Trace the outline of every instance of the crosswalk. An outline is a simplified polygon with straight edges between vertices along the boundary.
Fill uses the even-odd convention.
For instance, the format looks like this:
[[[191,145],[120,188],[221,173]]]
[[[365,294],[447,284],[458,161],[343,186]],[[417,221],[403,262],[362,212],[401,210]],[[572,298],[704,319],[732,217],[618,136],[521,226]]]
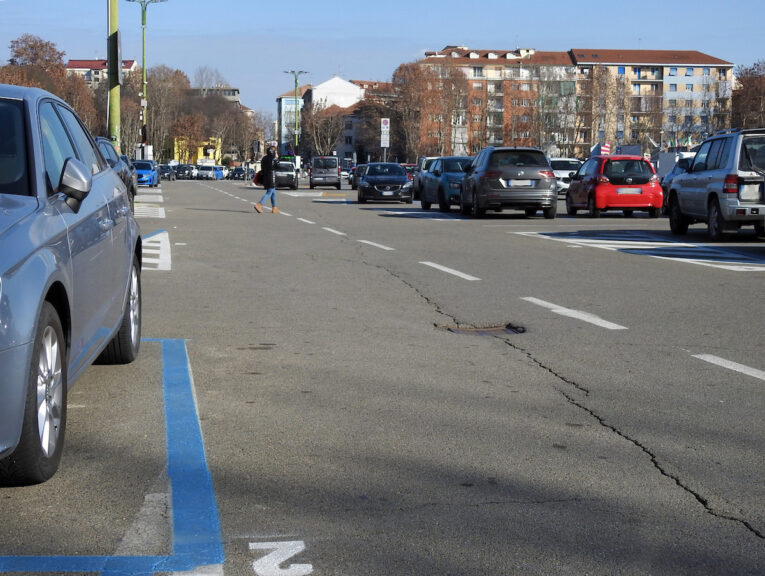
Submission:
[[[167,271],[172,269],[171,254],[171,246],[168,232],[163,230],[142,234],[143,243],[142,250],[142,271],[154,270]],[[163,205],[163,197],[160,189],[151,193],[140,193],[136,195],[135,200],[134,212],[137,219],[166,219],[165,211]]]
[[[662,237],[641,231],[578,231],[574,232],[515,232],[515,234],[562,242],[579,247],[589,247],[657,258],[739,272],[765,272],[765,254],[748,254],[729,248],[690,243],[668,241]]]

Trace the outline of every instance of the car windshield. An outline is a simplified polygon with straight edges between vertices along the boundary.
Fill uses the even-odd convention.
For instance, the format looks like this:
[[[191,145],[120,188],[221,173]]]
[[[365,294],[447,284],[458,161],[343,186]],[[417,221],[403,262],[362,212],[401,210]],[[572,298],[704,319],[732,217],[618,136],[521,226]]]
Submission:
[[[650,165],[645,160],[611,160],[605,163],[603,171],[605,176],[609,178],[636,177],[649,176],[653,174]]]
[[[553,170],[562,171],[572,171],[574,172],[578,170],[581,164],[578,160],[551,160],[551,166]]]
[[[444,161],[444,172],[463,172],[465,167],[466,166],[471,164],[473,158],[449,158]]]
[[[406,174],[405,170],[398,164],[378,164],[369,166],[366,174],[370,176],[401,176]]]
[[[498,150],[493,152],[488,166],[493,168],[511,166],[520,166],[543,167],[549,166],[543,153],[531,150]]]
[[[137,170],[153,170],[153,167],[151,162],[146,161],[142,161],[138,160],[140,161],[134,161],[133,163]]]
[[[432,158],[428,159],[425,159],[423,165],[422,169],[423,171],[427,171],[427,170],[430,166],[435,160],[437,158]]]
[[[26,141],[23,119],[23,106],[21,102],[10,100],[0,100],[0,193],[6,194],[29,195],[30,191],[26,158]]]
[[[336,169],[338,165],[337,158],[318,158],[314,160],[313,169]]]
[[[280,172],[294,172],[294,165],[291,163],[285,162],[281,162],[277,165],[276,170]]]

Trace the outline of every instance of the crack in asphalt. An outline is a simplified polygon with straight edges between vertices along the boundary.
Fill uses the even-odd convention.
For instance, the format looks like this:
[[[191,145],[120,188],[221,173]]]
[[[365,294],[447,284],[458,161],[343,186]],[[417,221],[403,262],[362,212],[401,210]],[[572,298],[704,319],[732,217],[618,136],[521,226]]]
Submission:
[[[647,456],[655,469],[663,476],[671,480],[682,490],[694,498],[703,508],[705,512],[717,518],[730,521],[740,525],[760,539],[765,539],[765,534],[745,519],[720,512],[714,509],[709,500],[683,482],[679,476],[671,473],[663,467],[654,453],[647,447],[637,440],[606,421],[606,419],[568,393],[564,390],[557,388],[558,392],[572,405],[585,412],[602,426],[636,447]],[[535,357],[532,353],[508,340],[505,335],[495,334],[489,336],[499,339],[514,350],[523,354],[540,368],[546,371],[562,382],[582,393],[587,397],[590,393],[589,389],[578,383],[565,377]],[[409,288],[432,307],[435,312],[449,319],[457,326],[465,326],[464,322],[460,323],[456,317],[443,311],[440,306],[411,283],[384,266],[371,263],[362,258],[363,264],[383,270]],[[468,325],[475,328],[480,327]]]

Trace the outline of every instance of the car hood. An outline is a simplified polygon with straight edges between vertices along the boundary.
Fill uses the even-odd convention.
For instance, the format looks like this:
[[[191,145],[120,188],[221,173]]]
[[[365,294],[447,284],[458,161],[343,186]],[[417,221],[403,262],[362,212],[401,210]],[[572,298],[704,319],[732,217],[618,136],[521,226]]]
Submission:
[[[0,244],[5,245],[5,237],[10,229],[34,211],[37,207],[37,198],[29,196],[22,196],[6,194],[0,194]]]

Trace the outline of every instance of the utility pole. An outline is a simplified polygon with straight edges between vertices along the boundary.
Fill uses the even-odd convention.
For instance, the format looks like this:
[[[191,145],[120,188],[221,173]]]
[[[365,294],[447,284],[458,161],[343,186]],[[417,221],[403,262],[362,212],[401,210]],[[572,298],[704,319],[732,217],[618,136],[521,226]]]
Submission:
[[[283,73],[294,75],[294,81],[295,91],[294,100],[295,111],[294,132],[295,141],[293,154],[298,155],[298,142],[299,120],[299,104],[298,83],[298,79],[300,75],[309,73],[307,71],[299,70],[301,71],[290,70]]]
[[[122,77],[121,44],[118,21],[118,0],[109,0],[108,11],[107,67],[108,73],[108,84],[109,88],[107,117],[108,121],[108,131],[110,139],[119,153],[122,153],[120,148],[121,138],[121,124],[120,120],[121,108],[121,101],[120,101]]]
[[[128,0],[126,1],[139,3],[141,7],[142,21],[142,91],[140,95],[141,99],[142,117],[141,139],[142,145],[142,158],[146,158],[147,136],[147,81],[146,58],[146,18],[147,6],[152,3],[164,2],[168,0]]]

